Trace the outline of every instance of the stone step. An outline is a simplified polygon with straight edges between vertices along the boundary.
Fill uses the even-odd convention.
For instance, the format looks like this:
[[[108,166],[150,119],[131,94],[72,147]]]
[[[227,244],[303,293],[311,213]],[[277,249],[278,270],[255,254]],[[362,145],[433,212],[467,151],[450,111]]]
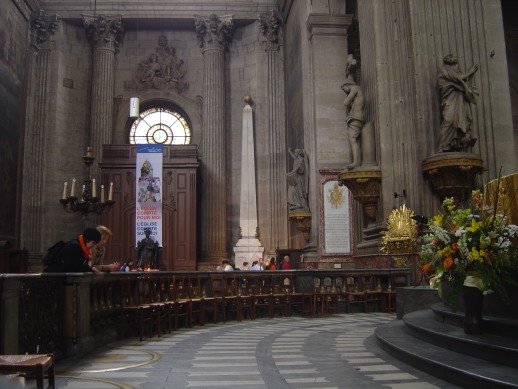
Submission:
[[[496,334],[511,338],[518,339],[518,319],[514,318],[490,316],[488,315],[483,315],[484,323],[484,330],[485,334]],[[463,324],[464,315],[462,311],[453,311],[442,303],[437,303],[430,306],[437,321],[462,328]]]
[[[403,320],[406,326],[406,330],[412,335],[422,340],[440,347],[497,363],[506,365],[518,368],[518,339],[514,338],[509,338],[496,333],[486,333],[479,335],[467,335],[461,326],[454,325],[436,320],[435,313],[430,309],[410,313],[404,316]]]
[[[404,321],[396,321],[376,328],[375,334],[381,347],[397,358],[414,367],[461,387],[482,389],[505,388],[518,388],[518,369],[513,367],[503,365],[473,356],[446,349],[420,339],[412,335]]]

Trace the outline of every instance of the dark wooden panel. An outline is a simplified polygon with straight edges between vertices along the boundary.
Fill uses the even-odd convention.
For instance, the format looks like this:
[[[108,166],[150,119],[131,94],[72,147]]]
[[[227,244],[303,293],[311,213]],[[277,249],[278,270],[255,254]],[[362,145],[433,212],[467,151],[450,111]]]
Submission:
[[[196,146],[164,146],[163,175],[163,211],[162,242],[158,242],[163,246],[161,255],[165,270],[196,270],[196,173],[198,165]],[[107,258],[123,261],[136,258],[135,241],[135,204],[136,200],[135,181],[136,147],[132,145],[112,145],[104,146],[101,166],[103,181],[107,183],[114,182],[113,197],[115,203],[110,212],[102,216],[101,222],[113,230],[113,238],[107,250]],[[105,195],[108,196],[108,188]]]

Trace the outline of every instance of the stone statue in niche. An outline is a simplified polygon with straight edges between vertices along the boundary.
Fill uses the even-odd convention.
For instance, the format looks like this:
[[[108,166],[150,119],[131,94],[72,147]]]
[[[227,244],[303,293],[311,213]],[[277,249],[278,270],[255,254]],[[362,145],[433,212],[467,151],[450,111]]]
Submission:
[[[465,74],[458,70],[458,60],[456,56],[452,54],[447,54],[443,60],[443,66],[439,69],[438,80],[441,103],[441,125],[437,150],[439,152],[452,152],[467,151],[472,148],[476,141],[471,135],[471,131],[473,118],[471,105],[477,103],[478,91],[473,82],[473,77],[478,69],[478,65],[473,65]]]
[[[344,101],[344,105],[346,109],[346,121],[348,128],[348,136],[352,157],[352,162],[347,167],[348,171],[361,165],[361,146],[360,142],[361,132],[365,124],[365,116],[364,112],[365,100],[363,89],[355,83],[354,74],[356,70],[357,62],[352,55],[349,55],[346,67],[346,79],[341,88],[347,96]]]
[[[290,147],[288,151],[293,160],[292,170],[287,174],[288,186],[289,184],[288,194],[289,211],[302,211],[309,212],[309,207],[308,197],[309,193],[309,168],[308,157],[303,149],[297,149],[293,153]]]
[[[161,35],[158,39],[158,44],[154,53],[149,56],[147,60],[140,64],[137,70],[138,75],[137,88],[140,89],[150,88],[159,89],[170,89],[171,87],[180,93],[189,86],[182,80],[186,72],[185,64],[183,60],[179,59],[176,53],[176,49],[168,46],[167,36]]]

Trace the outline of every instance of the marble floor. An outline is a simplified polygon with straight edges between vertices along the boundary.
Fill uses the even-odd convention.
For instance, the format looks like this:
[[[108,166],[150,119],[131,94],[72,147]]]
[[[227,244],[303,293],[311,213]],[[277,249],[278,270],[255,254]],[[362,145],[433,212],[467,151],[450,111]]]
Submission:
[[[316,388],[322,389],[341,388],[385,388],[402,389],[453,388],[456,387],[404,364],[382,350],[373,335],[375,327],[396,319],[393,314],[378,313],[341,314],[317,318],[292,317],[236,322],[182,329],[161,337],[148,339],[140,342],[136,337],[110,344],[85,358],[78,360],[64,360],[57,363],[57,388],[61,389],[200,388],[220,389],[225,388]],[[23,387],[35,387],[34,382],[28,380]],[[18,387],[8,384],[8,388]]]

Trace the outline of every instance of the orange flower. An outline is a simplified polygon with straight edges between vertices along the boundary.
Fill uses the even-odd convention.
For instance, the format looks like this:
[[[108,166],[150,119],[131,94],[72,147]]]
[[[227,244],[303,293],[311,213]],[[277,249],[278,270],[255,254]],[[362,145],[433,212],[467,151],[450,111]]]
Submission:
[[[457,251],[459,247],[457,243],[455,241],[451,246],[454,251]]]
[[[422,266],[422,270],[421,268],[423,274],[428,272],[428,271],[430,268],[430,264],[428,263],[429,264],[424,264],[426,265]]]
[[[446,270],[450,269],[453,266],[454,262],[452,258],[451,257],[447,257],[443,262],[444,269]]]

